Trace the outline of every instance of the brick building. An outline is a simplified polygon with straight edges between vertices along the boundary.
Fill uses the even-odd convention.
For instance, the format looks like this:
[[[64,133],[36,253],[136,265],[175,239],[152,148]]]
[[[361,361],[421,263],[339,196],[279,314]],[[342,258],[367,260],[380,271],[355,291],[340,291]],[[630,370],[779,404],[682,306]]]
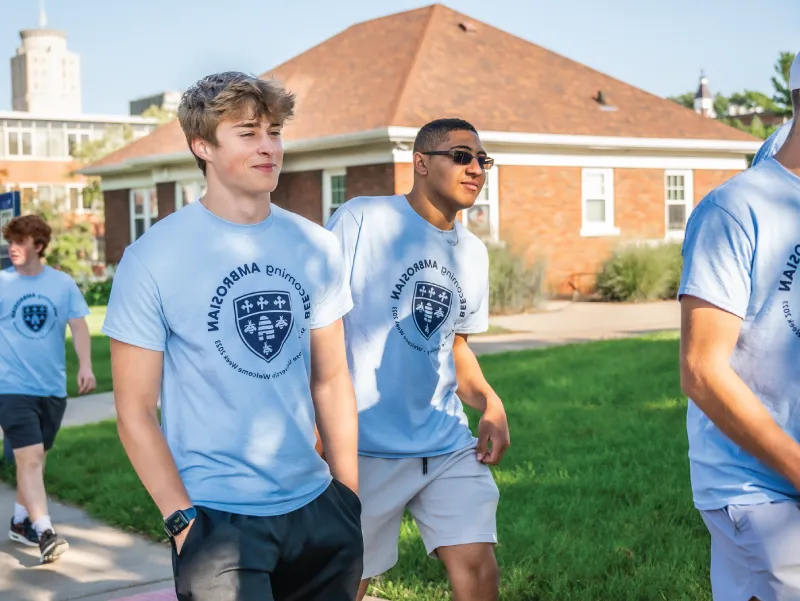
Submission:
[[[488,240],[503,240],[531,257],[545,260],[551,289],[560,293],[584,285],[615,244],[627,241],[681,239],[691,208],[710,190],[748,166],[745,158],[760,146],[757,139],[445,7],[434,5],[357,24],[263,75],[281,79],[297,96],[296,116],[284,130],[285,161],[273,202],[323,224],[340,203],[354,196],[405,193],[412,187],[411,146],[417,129],[427,121],[444,116],[459,116],[474,123],[495,162],[475,209],[462,216],[466,224]],[[118,261],[125,247],[157,220],[199,197],[204,186],[178,123],[173,121],[83,171],[101,177],[105,198],[108,262]]]
[[[86,114],[82,112],[82,92],[80,82],[80,57],[68,49],[66,32],[48,29],[46,15],[42,10],[40,28],[21,30],[20,35],[21,44],[11,62],[12,111],[0,111],[0,192],[20,191],[23,214],[46,204],[52,204],[53,208],[65,215],[67,224],[84,221],[91,223],[94,247],[91,258],[96,272],[103,272],[104,223],[98,206],[94,206],[90,194],[83,195],[89,180],[75,172],[83,163],[78,160],[80,147],[89,142],[109,137],[124,140],[123,133],[127,128],[134,140],[155,130],[157,120],[131,116]]]

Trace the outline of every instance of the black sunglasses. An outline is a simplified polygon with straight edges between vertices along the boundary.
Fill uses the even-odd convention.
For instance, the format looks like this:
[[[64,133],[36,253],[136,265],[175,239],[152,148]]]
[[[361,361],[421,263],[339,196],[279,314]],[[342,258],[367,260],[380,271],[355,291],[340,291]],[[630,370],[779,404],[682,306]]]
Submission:
[[[494,163],[494,159],[483,155],[476,156],[467,151],[461,150],[447,150],[445,151],[434,151],[420,152],[424,155],[433,155],[450,156],[455,163],[461,165],[469,165],[473,160],[477,158],[479,166],[483,169],[490,170]]]

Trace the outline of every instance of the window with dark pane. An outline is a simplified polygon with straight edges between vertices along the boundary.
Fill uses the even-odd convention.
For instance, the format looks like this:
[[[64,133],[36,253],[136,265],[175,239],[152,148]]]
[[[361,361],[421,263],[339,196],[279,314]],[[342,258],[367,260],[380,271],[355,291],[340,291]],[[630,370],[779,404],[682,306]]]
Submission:
[[[668,226],[670,230],[683,230],[686,222],[686,206],[683,204],[673,204],[668,206]]]
[[[331,178],[331,205],[329,218],[346,200],[346,175],[333,175]]]

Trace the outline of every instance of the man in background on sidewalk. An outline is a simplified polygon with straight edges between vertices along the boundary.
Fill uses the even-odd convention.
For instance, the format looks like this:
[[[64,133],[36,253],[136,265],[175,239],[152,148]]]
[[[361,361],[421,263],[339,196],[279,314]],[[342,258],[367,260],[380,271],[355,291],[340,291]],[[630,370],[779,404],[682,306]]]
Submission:
[[[85,317],[89,309],[77,285],[68,275],[44,265],[42,259],[51,237],[51,229],[40,216],[26,215],[11,220],[3,230],[3,237],[9,241],[9,252],[12,266],[0,272],[0,425],[12,448],[17,470],[17,499],[9,533],[11,540],[40,548],[42,564],[54,561],[68,549],[68,542],[56,533],[49,516],[44,481],[45,454],[54,444],[66,407],[66,374],[65,343],[66,325],[70,327],[79,361],[78,390],[83,395],[96,387],[91,360],[91,341]]]
[[[344,317],[347,352],[359,407],[359,490],[363,505],[364,566],[359,600],[366,594],[370,579],[390,570],[398,560],[398,537],[406,508],[416,521],[428,554],[444,563],[456,601],[496,601],[499,594],[499,570],[495,555],[498,490],[488,465],[498,464],[511,441],[503,402],[487,382],[467,341],[469,335],[488,330],[489,257],[485,244],[458,221],[458,213],[472,208],[494,161],[487,156],[474,125],[460,119],[444,118],[423,125],[414,143],[414,183],[410,194],[379,197],[357,197],[342,205],[325,226],[337,236],[344,255],[355,307]],[[477,438],[472,435],[462,403],[481,412]]]

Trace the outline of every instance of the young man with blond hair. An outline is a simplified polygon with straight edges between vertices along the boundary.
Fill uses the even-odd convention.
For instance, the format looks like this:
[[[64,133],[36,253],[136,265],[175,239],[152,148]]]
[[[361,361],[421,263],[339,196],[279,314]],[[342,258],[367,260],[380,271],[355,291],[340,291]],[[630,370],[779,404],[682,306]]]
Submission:
[[[43,264],[43,258],[51,237],[51,229],[39,215],[26,215],[12,219],[3,229],[2,235],[9,243],[10,267],[0,272],[0,426],[13,451],[17,474],[17,499],[9,532],[9,539],[30,546],[39,546],[41,563],[55,562],[68,548],[68,542],[56,532],[49,515],[44,480],[45,454],[52,448],[67,406],[65,343],[66,326],[72,331],[75,350],[79,358],[78,389],[81,394],[91,391],[96,385],[91,359],[91,339],[85,317],[90,311],[74,280],[66,274]]]
[[[455,601],[497,601],[500,575],[494,552],[499,492],[488,466],[499,462],[511,441],[503,403],[487,382],[467,341],[469,335],[488,329],[489,262],[486,246],[456,219],[458,214],[473,207],[492,164],[473,125],[461,119],[439,119],[423,126],[416,137],[413,156],[414,184],[409,195],[354,198],[340,207],[326,226],[336,234],[344,253],[356,308],[345,317],[347,348],[359,406],[359,466],[365,557],[360,597],[365,596],[370,579],[390,569],[398,559],[398,537],[404,512],[408,509],[416,521],[428,554],[441,559],[447,571]],[[462,402],[482,412],[477,438],[469,430]]]
[[[352,601],[358,587],[363,553],[358,486],[356,401],[346,362],[342,317],[353,307],[344,265],[334,236],[322,228],[271,203],[284,157],[280,132],[293,113],[294,97],[278,83],[235,72],[206,76],[185,93],[177,113],[189,146],[208,182],[205,196],[157,223],[126,249],[116,274],[103,330],[110,338],[119,435],[131,462],[163,516],[172,545],[176,592],[180,601]],[[316,453],[315,423],[325,448],[327,463]],[[163,431],[159,426],[157,406],[160,395]]]

